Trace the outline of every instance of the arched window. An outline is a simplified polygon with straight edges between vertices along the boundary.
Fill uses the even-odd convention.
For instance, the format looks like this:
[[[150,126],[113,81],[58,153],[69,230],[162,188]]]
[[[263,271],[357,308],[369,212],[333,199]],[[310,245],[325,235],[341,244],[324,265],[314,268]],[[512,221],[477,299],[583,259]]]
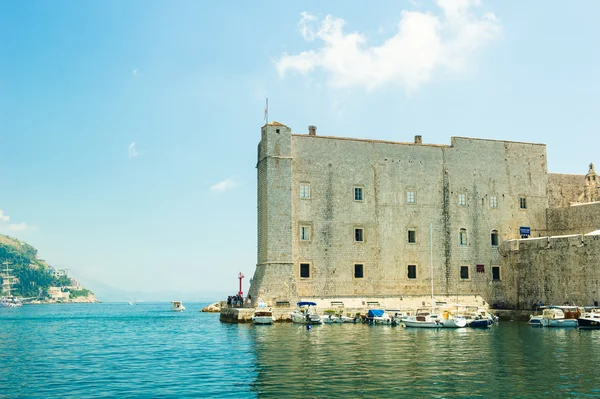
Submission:
[[[494,246],[498,246],[499,241],[498,240],[498,231],[496,230],[492,230],[491,233],[491,245]]]
[[[467,230],[463,228],[461,228],[459,232],[459,245],[464,246],[468,245],[467,244]]]

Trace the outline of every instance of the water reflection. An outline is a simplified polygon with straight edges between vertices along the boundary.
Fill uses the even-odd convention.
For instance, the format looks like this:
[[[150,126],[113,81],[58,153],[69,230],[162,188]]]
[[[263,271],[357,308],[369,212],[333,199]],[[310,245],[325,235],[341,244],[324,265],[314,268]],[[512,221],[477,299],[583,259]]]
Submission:
[[[421,398],[534,397],[600,397],[598,386],[600,380],[596,371],[599,348],[595,342],[600,336],[600,331],[579,331],[575,329],[534,329],[523,323],[506,322],[489,329],[407,329],[400,327],[355,325],[332,325],[316,326],[309,330],[304,326],[289,324],[279,324],[272,326],[251,326],[248,330],[254,346],[256,361],[256,379],[250,387],[259,397],[402,397]]]

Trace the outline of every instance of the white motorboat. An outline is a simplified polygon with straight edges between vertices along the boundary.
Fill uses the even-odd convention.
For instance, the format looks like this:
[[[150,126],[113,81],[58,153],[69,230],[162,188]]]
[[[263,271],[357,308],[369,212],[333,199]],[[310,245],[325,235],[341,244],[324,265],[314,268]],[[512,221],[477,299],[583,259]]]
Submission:
[[[253,323],[262,325],[273,324],[275,320],[273,313],[271,308],[268,308],[264,302],[260,301],[256,309],[253,314],[252,319]]]
[[[171,309],[172,311],[176,311],[180,312],[185,310],[185,308],[181,301],[172,301],[173,306]]]
[[[402,322],[406,327],[427,328],[439,328],[443,327],[442,319],[438,314],[434,313],[427,309],[418,309],[415,316],[409,316],[402,318]]]
[[[321,316],[317,314],[315,308],[317,303],[311,302],[297,302],[298,307],[295,311],[291,313],[292,322],[302,324],[322,324],[323,322]]]

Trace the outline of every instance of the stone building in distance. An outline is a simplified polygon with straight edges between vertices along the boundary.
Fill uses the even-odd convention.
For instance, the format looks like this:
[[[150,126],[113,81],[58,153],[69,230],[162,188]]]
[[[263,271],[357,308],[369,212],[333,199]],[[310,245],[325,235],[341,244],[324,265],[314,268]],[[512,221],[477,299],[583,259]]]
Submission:
[[[419,135],[407,143],[324,136],[317,136],[315,126],[310,126],[308,134],[293,134],[290,128],[278,122],[272,122],[262,127],[258,153],[258,260],[249,294],[254,298],[261,297],[273,305],[293,304],[299,299],[358,306],[377,303],[400,308],[411,303],[425,303],[433,289],[436,299],[458,302],[479,302],[516,308],[530,308],[533,304],[575,302],[582,305],[600,300],[600,235],[588,234],[600,229],[600,181],[592,164],[586,176],[547,173],[546,145],[452,136],[450,145],[426,144]]]

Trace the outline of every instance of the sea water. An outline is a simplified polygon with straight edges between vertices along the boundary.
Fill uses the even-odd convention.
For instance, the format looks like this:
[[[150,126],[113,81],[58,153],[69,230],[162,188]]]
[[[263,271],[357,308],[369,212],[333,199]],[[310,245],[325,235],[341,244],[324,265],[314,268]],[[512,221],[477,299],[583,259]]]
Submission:
[[[224,324],[219,322],[219,315],[198,312],[205,304],[185,303],[186,312],[171,312],[169,303],[140,304],[84,304],[24,306],[20,308],[0,308],[0,398],[286,398],[290,397],[399,398],[534,398],[538,397],[577,398],[600,397],[600,331],[580,331],[576,329],[533,328],[522,322],[502,322],[489,329],[415,329],[357,324],[306,326],[285,323],[268,326]]]

